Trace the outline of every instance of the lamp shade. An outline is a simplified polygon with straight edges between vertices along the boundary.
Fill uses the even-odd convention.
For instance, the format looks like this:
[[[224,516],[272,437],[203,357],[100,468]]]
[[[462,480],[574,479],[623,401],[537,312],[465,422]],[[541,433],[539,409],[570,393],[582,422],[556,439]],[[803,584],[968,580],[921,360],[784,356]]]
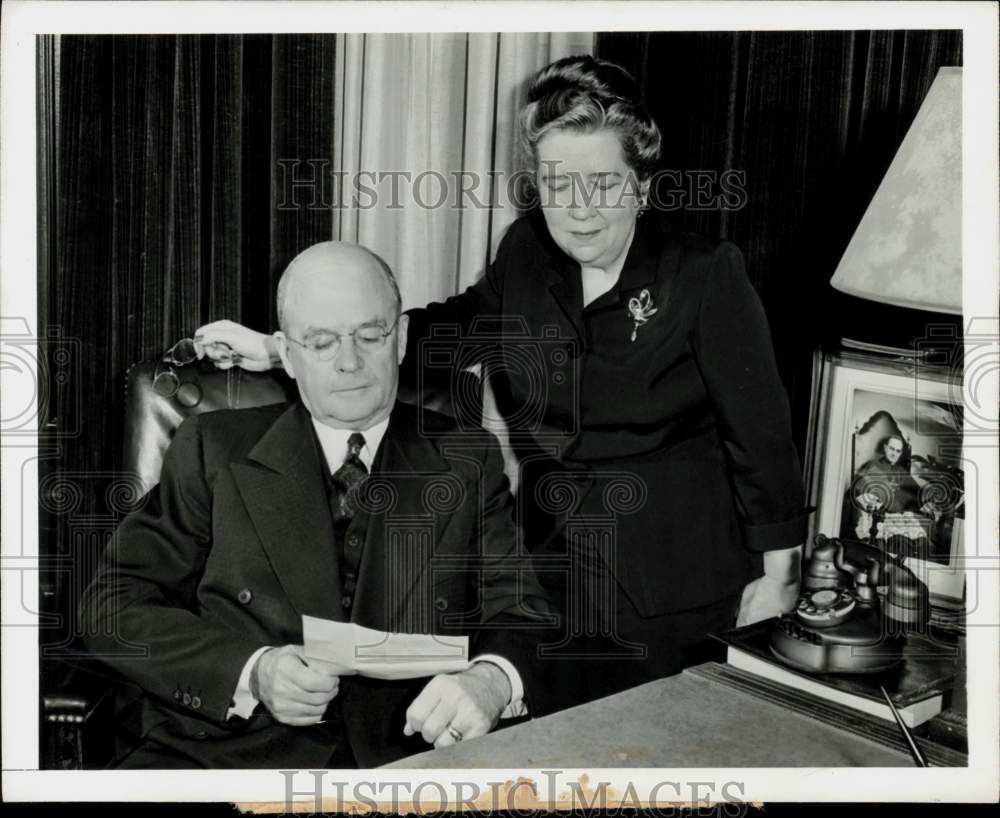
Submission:
[[[942,67],[938,73],[907,134],[853,236],[830,282],[837,289],[855,296],[908,308],[962,314],[962,252],[961,219],[962,152],[961,148],[962,96],[962,68]]]

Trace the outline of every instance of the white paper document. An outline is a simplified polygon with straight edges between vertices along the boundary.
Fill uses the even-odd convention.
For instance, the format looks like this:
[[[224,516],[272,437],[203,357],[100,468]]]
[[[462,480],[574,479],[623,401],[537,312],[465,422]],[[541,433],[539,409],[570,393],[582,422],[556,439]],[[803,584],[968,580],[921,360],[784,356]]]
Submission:
[[[363,627],[353,623],[340,622],[303,615],[303,631],[305,655],[309,660],[333,666],[338,675],[359,675],[388,680],[411,679],[461,671],[469,667],[468,637],[427,634],[390,633]]]

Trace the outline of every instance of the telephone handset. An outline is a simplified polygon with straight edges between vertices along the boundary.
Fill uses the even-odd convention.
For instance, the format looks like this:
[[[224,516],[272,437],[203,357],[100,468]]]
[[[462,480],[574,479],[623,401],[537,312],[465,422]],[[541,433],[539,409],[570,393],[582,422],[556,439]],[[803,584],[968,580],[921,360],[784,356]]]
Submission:
[[[804,574],[801,593],[794,612],[780,616],[772,628],[771,649],[778,658],[795,668],[820,673],[861,673],[887,670],[902,660],[901,648],[906,631],[919,630],[927,621],[927,589],[902,562],[877,548],[857,541],[833,539],[818,535]]]

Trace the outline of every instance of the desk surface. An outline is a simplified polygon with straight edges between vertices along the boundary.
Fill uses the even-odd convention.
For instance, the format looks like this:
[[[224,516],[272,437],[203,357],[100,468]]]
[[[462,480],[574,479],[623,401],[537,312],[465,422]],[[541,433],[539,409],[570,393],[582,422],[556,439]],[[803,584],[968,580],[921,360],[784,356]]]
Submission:
[[[914,766],[909,756],[729,687],[684,673],[586,704],[526,722],[454,746],[415,755],[386,766],[398,768],[536,768],[560,766],[573,768],[670,767],[777,767]]]

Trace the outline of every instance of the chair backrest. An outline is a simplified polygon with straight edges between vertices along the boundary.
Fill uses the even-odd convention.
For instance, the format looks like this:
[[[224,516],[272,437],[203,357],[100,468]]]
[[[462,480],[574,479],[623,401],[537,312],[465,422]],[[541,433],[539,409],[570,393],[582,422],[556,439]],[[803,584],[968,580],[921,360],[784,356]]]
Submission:
[[[168,397],[158,393],[153,386],[157,365],[155,361],[136,364],[129,368],[126,379],[126,400],[123,463],[126,471],[137,476],[145,493],[158,482],[164,453],[178,427],[187,417],[224,408],[254,407],[292,400],[296,394],[294,383],[280,370],[261,373],[249,372],[240,369],[218,370],[210,362],[200,362],[173,369],[180,382],[176,393]]]
[[[258,373],[235,368],[220,371],[206,360],[172,368],[180,381],[176,392],[168,397],[160,394],[152,387],[157,368],[156,361],[134,364],[127,373],[123,464],[126,471],[137,476],[145,493],[158,482],[164,454],[178,426],[189,416],[226,408],[247,408],[295,400],[298,392],[294,383],[281,369]],[[422,386],[422,394],[401,388],[398,397],[400,401],[421,405],[456,418],[456,406],[460,407],[460,422],[480,424],[483,414],[483,386],[477,372],[458,372],[450,388],[429,384]],[[461,396],[461,401],[453,402],[452,391]]]

